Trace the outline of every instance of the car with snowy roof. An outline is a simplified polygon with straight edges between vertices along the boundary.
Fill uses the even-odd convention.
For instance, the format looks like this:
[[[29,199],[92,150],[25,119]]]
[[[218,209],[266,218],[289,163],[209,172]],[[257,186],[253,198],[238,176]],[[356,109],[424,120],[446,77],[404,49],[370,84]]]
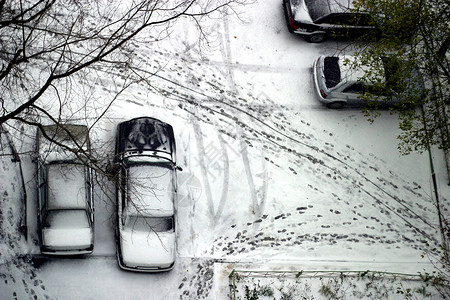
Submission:
[[[49,255],[78,255],[92,253],[94,248],[94,213],[93,190],[93,171],[86,163],[91,151],[88,129],[85,125],[66,124],[64,125],[53,125],[43,126],[37,133],[37,160],[38,216],[39,237],[41,253]]]
[[[117,187],[116,191],[117,203],[116,233],[118,262],[120,267],[125,270],[141,272],[158,272],[171,270],[174,266],[176,254],[175,202],[176,192],[176,171],[182,169],[176,166],[176,145],[172,126],[155,118],[147,117],[140,117],[118,124],[115,155],[115,163],[117,167]]]
[[[309,42],[317,43],[321,42],[328,37],[342,37],[355,38],[367,34],[376,33],[376,28],[374,18],[368,13],[354,11],[353,0],[283,0],[283,5],[288,28],[290,32],[301,36]]]
[[[341,56],[320,56],[313,64],[312,71],[314,90],[318,100],[329,108],[337,109],[346,106],[362,106],[366,104],[364,96],[368,93],[375,97],[370,97],[370,101],[375,101],[378,107],[393,107],[402,104],[404,108],[409,108],[421,103],[424,95],[425,87],[422,75],[417,67],[411,66],[405,61],[390,57],[381,57],[373,62],[374,64],[378,63],[381,74],[377,74],[375,81],[371,80],[366,76],[368,73],[373,74],[368,66],[360,63],[358,56]],[[399,73],[406,77],[403,85],[398,83],[399,77]],[[408,102],[404,102],[407,98]]]

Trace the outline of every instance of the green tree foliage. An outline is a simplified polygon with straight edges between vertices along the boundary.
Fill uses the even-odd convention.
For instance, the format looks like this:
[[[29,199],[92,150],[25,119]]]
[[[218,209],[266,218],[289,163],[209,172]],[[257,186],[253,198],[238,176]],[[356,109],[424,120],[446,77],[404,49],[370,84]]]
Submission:
[[[398,114],[400,122],[399,149],[402,154],[407,154],[413,151],[421,152],[427,150],[430,145],[437,145],[448,153],[449,149],[449,124],[448,120],[449,106],[450,57],[449,51],[450,43],[450,0],[354,0],[354,10],[371,14],[377,28],[376,33],[369,36],[363,36],[357,44],[357,60],[351,62],[355,68],[360,68],[364,64],[368,70],[363,79],[371,84],[363,97],[369,105],[364,110],[372,121],[378,114],[376,110],[378,104],[372,101],[376,96],[379,100],[379,94],[385,94],[388,102],[393,95],[401,100],[401,104],[394,107],[392,111]],[[422,76],[424,85],[420,83]],[[407,87],[408,92],[404,92]]]

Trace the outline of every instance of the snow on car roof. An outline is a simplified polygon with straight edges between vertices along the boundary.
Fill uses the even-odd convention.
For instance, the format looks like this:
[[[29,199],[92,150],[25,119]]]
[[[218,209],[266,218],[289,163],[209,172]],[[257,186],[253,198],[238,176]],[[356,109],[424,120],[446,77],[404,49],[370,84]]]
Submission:
[[[136,165],[131,165],[128,170],[127,182],[127,186],[129,203],[126,211],[130,214],[138,214],[146,216],[170,216],[174,214],[173,197],[174,199],[173,188],[173,179],[172,175],[173,169],[166,164],[140,164]]]
[[[332,13],[339,13],[348,12],[349,8],[353,8],[352,0],[304,0],[307,6],[311,17],[314,22],[321,18]]]
[[[362,65],[355,60],[359,59],[355,56],[337,56],[339,57],[339,61],[338,61],[341,74],[342,81],[349,82],[355,82],[360,81],[360,80],[366,73],[370,68],[363,65]],[[353,67],[356,62],[358,67],[359,68],[355,69]],[[381,64],[381,59],[380,62]]]
[[[47,206],[48,210],[55,209],[85,209],[87,205],[86,200],[85,173],[85,165],[76,164],[56,163],[58,164],[51,164],[47,166],[48,201]]]
[[[363,68],[359,69],[353,69],[352,66],[354,59],[353,55],[350,57],[339,57],[339,61],[338,61],[341,74],[342,81],[358,81],[358,79],[362,77],[365,73]],[[349,60],[346,64],[345,59],[349,58],[347,59]]]

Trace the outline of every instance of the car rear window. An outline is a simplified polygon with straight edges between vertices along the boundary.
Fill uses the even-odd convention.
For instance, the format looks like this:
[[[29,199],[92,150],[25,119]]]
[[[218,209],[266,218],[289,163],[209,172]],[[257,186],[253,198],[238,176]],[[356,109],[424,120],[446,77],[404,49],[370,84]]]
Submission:
[[[335,86],[341,81],[341,77],[340,70],[338,62],[339,58],[337,57],[325,57],[324,62],[324,74],[327,88],[331,88]]]
[[[398,79],[402,78],[402,73],[406,71],[404,67],[402,67],[402,63],[401,61],[391,57],[382,57],[382,60],[385,72],[386,83],[386,87],[388,87],[398,93],[400,93],[405,89],[398,83],[403,83],[401,82],[403,81]]]
[[[126,227],[132,230],[154,232],[168,232],[174,230],[174,222],[173,217],[154,217],[132,216],[128,216],[126,220],[125,228]]]

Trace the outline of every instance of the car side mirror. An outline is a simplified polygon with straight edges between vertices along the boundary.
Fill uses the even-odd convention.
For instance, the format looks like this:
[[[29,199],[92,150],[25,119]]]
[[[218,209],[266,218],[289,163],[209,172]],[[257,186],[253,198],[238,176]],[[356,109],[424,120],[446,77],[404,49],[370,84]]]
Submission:
[[[118,174],[120,170],[120,163],[119,163],[108,161],[108,162],[106,166],[106,170],[105,170],[107,174],[111,175],[112,177],[116,177]]]

